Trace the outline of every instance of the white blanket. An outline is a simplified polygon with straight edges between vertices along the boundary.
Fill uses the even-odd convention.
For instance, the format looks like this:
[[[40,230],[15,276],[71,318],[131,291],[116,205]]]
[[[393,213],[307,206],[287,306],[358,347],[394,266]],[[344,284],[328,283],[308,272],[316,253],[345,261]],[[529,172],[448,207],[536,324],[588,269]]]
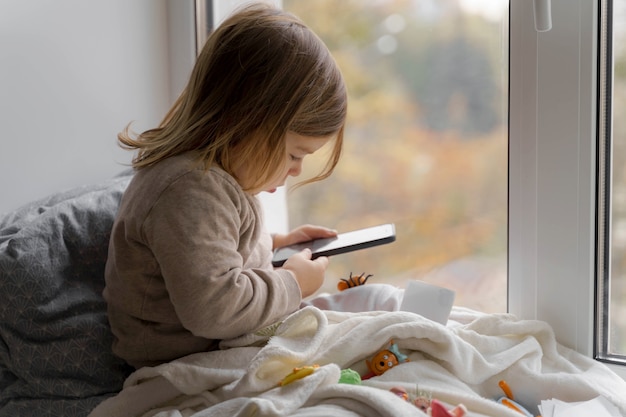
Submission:
[[[626,382],[599,363],[558,344],[550,327],[545,322],[520,320],[506,314],[485,314],[454,308],[447,327],[412,313],[399,312],[341,313],[307,307],[291,315],[272,331],[272,336],[250,335],[224,343],[225,350],[195,354],[157,367],[139,369],[129,377],[122,392],[101,403],[89,417],[144,416],[174,417],[187,416],[351,416],[426,416],[419,409],[388,391],[395,386],[403,386],[410,394],[418,384],[420,390],[430,391],[433,397],[451,406],[462,403],[467,407],[469,416],[519,417],[518,413],[495,402],[503,394],[498,385],[499,380],[506,380],[514,392],[516,401],[537,415],[541,400],[556,398],[567,402],[590,400],[600,395],[612,401],[626,417]],[[367,373],[365,361],[387,346],[391,338],[410,360],[358,385],[338,383],[341,369],[351,368],[363,375]],[[321,366],[312,374],[283,387],[278,383],[295,368],[314,364]],[[269,337],[269,341],[261,347],[259,341]]]

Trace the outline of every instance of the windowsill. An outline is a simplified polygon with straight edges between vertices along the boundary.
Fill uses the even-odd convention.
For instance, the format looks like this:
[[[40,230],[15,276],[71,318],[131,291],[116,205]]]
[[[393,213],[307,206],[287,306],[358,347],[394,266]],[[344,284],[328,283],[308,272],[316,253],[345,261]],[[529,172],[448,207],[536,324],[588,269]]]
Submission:
[[[626,367],[621,365],[617,365],[613,364],[605,363],[608,367],[610,369],[623,379],[626,380]]]

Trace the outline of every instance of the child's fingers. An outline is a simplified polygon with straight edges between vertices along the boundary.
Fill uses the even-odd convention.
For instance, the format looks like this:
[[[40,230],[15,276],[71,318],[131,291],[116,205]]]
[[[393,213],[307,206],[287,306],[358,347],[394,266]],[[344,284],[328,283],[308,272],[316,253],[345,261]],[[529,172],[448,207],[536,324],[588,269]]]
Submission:
[[[312,252],[310,248],[305,248],[299,253],[301,254],[308,260],[310,260],[312,256]]]
[[[310,238],[314,239],[316,238],[320,238],[333,237],[337,235],[337,230],[332,229],[320,226],[311,226],[305,230],[305,234]]]
[[[325,270],[329,263],[329,261],[328,257],[324,256],[322,256],[315,259],[314,262],[321,264]]]

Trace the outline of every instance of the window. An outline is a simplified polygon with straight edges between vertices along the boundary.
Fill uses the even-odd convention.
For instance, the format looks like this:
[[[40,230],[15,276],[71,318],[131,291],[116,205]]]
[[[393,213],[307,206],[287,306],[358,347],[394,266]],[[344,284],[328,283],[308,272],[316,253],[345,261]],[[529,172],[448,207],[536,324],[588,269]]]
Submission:
[[[626,110],[626,49],[623,44],[626,39],[626,0],[615,0],[603,4],[601,17],[602,21],[601,65],[600,69],[602,100],[600,106],[600,123],[601,129],[599,137],[601,145],[600,160],[600,171],[599,230],[601,239],[599,243],[601,267],[599,271],[597,356],[601,359],[626,364],[626,124],[621,116]]]
[[[502,255],[508,277],[508,311],[520,318],[544,320],[551,325],[560,343],[591,357],[600,350],[601,343],[594,343],[594,333],[603,326],[595,327],[594,314],[597,306],[600,313],[607,304],[596,303],[596,277],[603,277],[605,270],[598,270],[596,249],[604,247],[597,238],[603,229],[596,198],[602,187],[597,187],[598,157],[598,86],[598,77],[599,13],[601,8],[612,3],[595,0],[551,0],[552,30],[538,33],[535,29],[533,1],[511,0],[509,4],[508,33],[506,10],[496,8],[479,11],[477,5],[494,2],[461,0],[457,2],[420,0],[403,4],[419,4],[418,10],[431,12],[432,22],[439,15],[437,6],[444,6],[472,16],[472,29],[477,21],[501,27],[489,40],[499,39],[503,46],[500,53],[504,56],[501,63],[502,85],[508,80],[508,231],[508,260]],[[318,24],[328,32],[337,31],[346,35],[357,34],[365,29],[353,22],[348,33],[329,16],[317,19],[311,8],[303,16],[312,27]],[[366,202],[376,208],[385,202],[357,199],[352,188],[347,188],[339,197],[345,207],[358,207]],[[273,200],[270,223],[281,228],[280,219],[286,209],[284,194]],[[372,69],[391,64],[381,55],[366,62],[366,69],[353,75],[359,80]],[[332,200],[323,186],[316,194],[308,185],[300,191],[311,191],[312,205],[322,205]],[[317,6],[312,2],[284,0],[285,8],[299,12],[294,7]],[[226,3],[232,8],[232,2],[214,0],[215,19],[219,21]],[[372,16],[357,8],[351,19],[359,23]],[[386,108],[386,103],[372,91],[372,103],[379,104],[375,116]],[[623,0],[614,1],[616,25],[623,14]],[[363,1],[365,11],[376,5],[395,5],[390,1]],[[410,41],[418,46],[435,36],[436,28],[429,26],[433,34]],[[367,171],[366,166],[352,167],[368,177],[381,174],[376,170]],[[607,363],[611,368],[626,379],[626,367]],[[618,101],[620,80],[616,79],[611,98]],[[375,252],[381,249],[365,250],[381,263],[385,256]],[[381,47],[391,49],[394,41],[386,37]],[[615,44],[622,44],[619,29],[615,29]],[[343,7],[357,3],[346,0],[334,4]],[[298,196],[295,192],[286,197],[290,205]],[[614,298],[613,306],[626,304],[626,300]],[[353,212],[343,208],[346,224]],[[615,78],[622,69],[615,58]],[[500,23],[489,20],[493,14],[501,17]],[[618,310],[613,310],[613,319],[624,314]],[[380,218],[366,218],[368,224],[377,222]],[[398,34],[396,48],[400,48],[402,34]],[[618,102],[613,102],[613,113],[618,112]],[[463,293],[467,288],[456,287],[457,294]],[[385,188],[393,188],[396,183],[385,183]],[[345,57],[338,55],[342,68]],[[396,220],[384,215],[382,221]],[[410,25],[405,19],[404,34]],[[502,98],[504,115],[507,100]],[[410,274],[407,279],[423,278]],[[420,256],[408,252],[406,257]],[[342,269],[336,275],[344,275],[346,271]],[[340,41],[346,47],[345,35]],[[358,110],[357,115],[368,117]]]
[[[403,287],[408,280],[418,279],[456,290],[456,304],[488,312],[507,311],[507,184],[508,132],[508,1],[431,0],[410,2],[397,0],[310,1],[283,0],[283,7],[301,17],[326,43],[338,62],[347,81],[350,101],[343,159],[334,174],[327,180],[290,191],[286,196],[291,227],[306,223],[320,224],[346,231],[392,221],[397,227],[397,241],[391,244],[332,258],[323,291],[334,291],[338,280],[352,274],[373,274],[370,282],[385,282]],[[304,175],[312,174],[321,168],[314,156],[306,158]]]

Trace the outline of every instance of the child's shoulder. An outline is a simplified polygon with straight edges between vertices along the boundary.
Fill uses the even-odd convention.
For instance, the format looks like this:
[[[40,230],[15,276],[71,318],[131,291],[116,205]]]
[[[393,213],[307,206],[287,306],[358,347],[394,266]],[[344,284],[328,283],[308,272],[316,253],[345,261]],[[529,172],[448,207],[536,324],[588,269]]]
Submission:
[[[235,179],[228,173],[218,166],[212,166],[207,170],[194,153],[190,152],[168,158],[150,166],[139,170],[135,175],[129,187],[145,190],[151,190],[152,196],[158,196],[170,191],[175,194],[179,192],[189,193],[195,190],[209,194],[227,194],[232,198],[241,198],[245,194]]]
[[[216,181],[223,181],[235,185],[237,184],[236,180],[217,165],[206,170],[203,164],[192,151],[175,156],[169,157],[150,166],[141,169],[136,173],[135,178],[142,183],[153,182],[169,185],[178,181],[184,178],[189,181],[195,179],[199,181],[205,178],[215,178]]]

